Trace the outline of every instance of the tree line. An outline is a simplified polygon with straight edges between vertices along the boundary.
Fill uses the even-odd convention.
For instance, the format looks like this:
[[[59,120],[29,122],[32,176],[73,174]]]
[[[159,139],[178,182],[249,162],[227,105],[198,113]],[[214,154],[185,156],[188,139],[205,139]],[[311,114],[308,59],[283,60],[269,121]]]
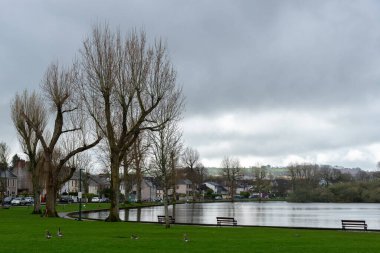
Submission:
[[[378,171],[366,172],[368,171],[359,170],[355,173],[345,173],[338,169],[327,165],[297,164],[288,166],[288,174],[290,178],[291,186],[291,190],[288,199],[289,201],[302,202],[380,202],[380,198],[378,194],[380,191],[380,172]]]

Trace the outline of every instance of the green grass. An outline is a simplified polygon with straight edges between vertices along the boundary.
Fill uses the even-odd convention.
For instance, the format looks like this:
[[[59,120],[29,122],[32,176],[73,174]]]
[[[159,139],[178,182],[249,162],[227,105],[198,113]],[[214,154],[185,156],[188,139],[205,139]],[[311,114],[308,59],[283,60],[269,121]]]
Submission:
[[[0,252],[21,253],[42,253],[46,252],[65,253],[81,253],[88,252],[95,253],[100,252],[104,253],[121,252],[159,252],[166,253],[189,252],[232,252],[236,253],[247,252],[282,252],[302,253],[313,252],[319,253],[340,252],[379,252],[380,246],[380,233],[374,232],[352,232],[317,230],[277,229],[272,228],[224,227],[220,228],[214,227],[185,226],[175,225],[169,229],[157,224],[144,224],[124,222],[116,223],[111,223],[92,221],[78,221],[59,218],[43,218],[39,216],[30,214],[32,208],[18,207],[7,209],[0,209]],[[59,206],[59,211],[77,210],[77,205]],[[104,208],[108,204],[87,204],[85,209],[94,208]],[[50,230],[54,237],[50,240],[45,239],[45,229]],[[64,237],[60,238],[55,237],[58,227],[61,227]],[[187,233],[191,241],[187,243],[183,242],[183,233]],[[139,240],[130,239],[131,234],[139,235]]]

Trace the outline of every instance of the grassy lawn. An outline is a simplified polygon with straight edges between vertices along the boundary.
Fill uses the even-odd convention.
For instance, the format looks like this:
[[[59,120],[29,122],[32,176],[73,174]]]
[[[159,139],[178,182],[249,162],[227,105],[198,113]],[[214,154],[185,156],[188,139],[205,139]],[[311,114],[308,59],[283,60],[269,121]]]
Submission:
[[[0,208],[0,252],[23,253],[66,252],[70,253],[97,252],[107,253],[118,252],[160,252],[164,253],[179,252],[232,252],[236,253],[245,252],[293,252],[314,252],[318,253],[339,252],[380,252],[380,232],[353,232],[287,229],[228,227],[204,227],[175,225],[169,229],[157,224],[121,223],[111,223],[91,221],[78,221],[59,218],[44,218],[30,214],[32,208],[22,207],[13,207],[7,210]],[[77,205],[59,206],[59,211],[77,210]],[[104,208],[108,204],[89,204],[83,209]],[[53,235],[52,240],[45,239],[45,232],[47,228]],[[59,226],[64,234],[63,238],[55,237]],[[189,235],[190,242],[186,243],[182,240],[184,232]],[[131,234],[136,234],[140,237],[137,241],[130,238]]]

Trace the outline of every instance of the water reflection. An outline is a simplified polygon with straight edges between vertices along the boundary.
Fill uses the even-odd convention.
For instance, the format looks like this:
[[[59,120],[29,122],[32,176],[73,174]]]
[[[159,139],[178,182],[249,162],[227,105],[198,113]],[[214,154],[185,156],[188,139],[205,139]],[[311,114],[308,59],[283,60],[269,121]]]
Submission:
[[[233,203],[225,202],[219,203],[199,203],[179,204],[169,207],[169,214],[175,217],[177,223],[208,224],[216,224],[216,216],[222,216],[235,217],[240,225],[278,226],[293,227],[309,227],[332,228],[341,228],[340,219],[361,219],[366,220],[369,229],[380,229],[380,204],[348,204],[344,203],[340,204],[332,203],[310,203],[304,204],[298,203],[276,202],[264,202],[260,203],[254,202],[237,202]],[[122,220],[133,221],[157,222],[157,215],[164,215],[164,209],[161,205],[154,207],[147,207],[120,211],[120,216]],[[105,219],[108,215],[107,211],[84,214],[83,217],[99,219]]]

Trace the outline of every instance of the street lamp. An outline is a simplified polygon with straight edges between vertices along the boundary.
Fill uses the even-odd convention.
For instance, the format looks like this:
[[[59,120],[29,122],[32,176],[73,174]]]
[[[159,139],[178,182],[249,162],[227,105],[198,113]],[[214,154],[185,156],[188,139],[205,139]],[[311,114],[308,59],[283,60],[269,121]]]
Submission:
[[[79,221],[83,220],[81,218],[82,200],[82,189],[81,184],[82,186],[82,180],[81,176],[82,172],[83,169],[79,169],[79,190],[78,194],[79,202],[79,216],[78,221]]]

